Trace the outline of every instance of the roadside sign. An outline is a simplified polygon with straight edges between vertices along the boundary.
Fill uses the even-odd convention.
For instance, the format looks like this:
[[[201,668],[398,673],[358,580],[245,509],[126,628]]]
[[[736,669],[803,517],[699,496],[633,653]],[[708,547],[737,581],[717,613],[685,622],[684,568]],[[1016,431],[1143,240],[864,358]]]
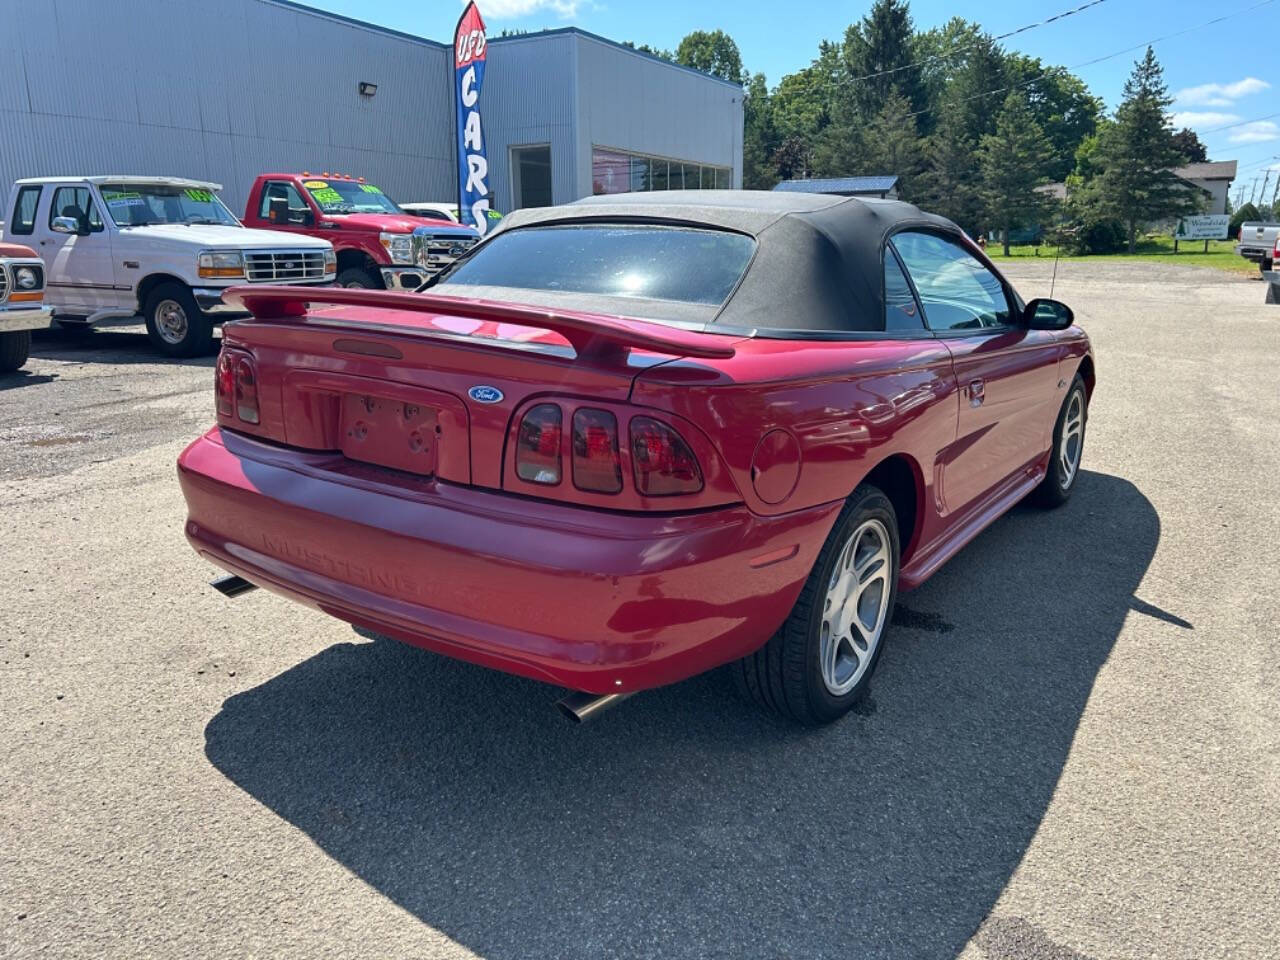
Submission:
[[[1225,214],[1219,215],[1200,215],[1184,217],[1180,220],[1174,232],[1175,240],[1197,240],[1226,239],[1228,235],[1230,216]]]

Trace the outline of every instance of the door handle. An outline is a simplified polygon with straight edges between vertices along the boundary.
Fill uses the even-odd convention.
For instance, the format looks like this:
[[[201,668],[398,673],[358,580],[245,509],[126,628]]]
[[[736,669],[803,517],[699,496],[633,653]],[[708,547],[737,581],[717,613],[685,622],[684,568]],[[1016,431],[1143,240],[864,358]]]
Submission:
[[[968,387],[968,393],[971,406],[980,406],[983,402],[985,398],[985,385],[983,379],[974,379],[969,382]]]

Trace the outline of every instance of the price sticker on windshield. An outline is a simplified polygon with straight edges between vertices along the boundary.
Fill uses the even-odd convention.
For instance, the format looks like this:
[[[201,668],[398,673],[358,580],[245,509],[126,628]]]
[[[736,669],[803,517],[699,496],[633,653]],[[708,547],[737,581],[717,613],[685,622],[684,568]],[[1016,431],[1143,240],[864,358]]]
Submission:
[[[202,203],[212,203],[213,199],[213,194],[208,190],[193,188],[184,189],[184,195],[189,199],[195,202]]]
[[[382,192],[380,188],[372,184],[360,184],[360,189],[366,193],[382,195]]]
[[[333,205],[333,206],[342,205],[345,201],[341,194],[334,188],[327,186],[321,189],[311,190],[310,192],[315,201],[323,207]]]
[[[102,194],[108,206],[114,207],[135,206],[144,205],[144,201],[139,193],[133,192],[125,192],[119,191],[103,190]]]
[[[320,190],[328,187],[327,181],[319,180],[307,180],[303,185],[309,190]]]

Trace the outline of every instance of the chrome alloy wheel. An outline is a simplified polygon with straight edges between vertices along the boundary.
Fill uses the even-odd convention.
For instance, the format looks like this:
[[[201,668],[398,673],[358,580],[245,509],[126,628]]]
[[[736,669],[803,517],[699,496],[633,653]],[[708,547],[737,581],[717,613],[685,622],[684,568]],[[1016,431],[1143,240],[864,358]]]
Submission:
[[[1071,396],[1063,423],[1058,453],[1059,461],[1059,483],[1064,490],[1071,486],[1080,463],[1082,448],[1084,421],[1084,396],[1082,391],[1076,389]]]
[[[164,299],[155,307],[155,324],[157,332],[163,341],[173,345],[181,344],[187,337],[189,329],[189,321],[184,307],[174,299]]]
[[[819,651],[822,679],[829,693],[837,697],[849,693],[868,670],[886,625],[891,588],[892,561],[890,536],[883,523],[876,519],[868,519],[858,526],[841,550],[831,576],[822,614]]]

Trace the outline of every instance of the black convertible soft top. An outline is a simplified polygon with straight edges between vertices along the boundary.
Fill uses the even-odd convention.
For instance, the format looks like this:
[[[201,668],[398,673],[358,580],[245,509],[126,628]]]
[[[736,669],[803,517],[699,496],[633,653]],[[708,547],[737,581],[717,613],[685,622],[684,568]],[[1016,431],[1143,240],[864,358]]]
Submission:
[[[728,331],[788,331],[835,334],[884,330],[883,252],[887,235],[908,226],[959,235],[960,231],[953,222],[901,201],[762,191],[699,190],[634,193],[592,197],[561,206],[520,210],[504,217],[494,235],[535,225],[595,222],[620,223],[633,222],[662,223],[728,230],[753,236],[758,248],[741,282],[720,307],[708,309],[697,317],[686,310],[665,318]]]

